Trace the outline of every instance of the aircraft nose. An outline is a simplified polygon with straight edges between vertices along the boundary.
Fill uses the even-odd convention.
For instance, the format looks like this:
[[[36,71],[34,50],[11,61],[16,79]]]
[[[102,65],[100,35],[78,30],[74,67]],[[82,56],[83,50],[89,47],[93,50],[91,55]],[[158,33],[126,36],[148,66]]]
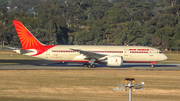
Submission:
[[[168,58],[165,54],[161,54],[159,58],[161,61],[167,60]]]
[[[168,58],[165,54],[165,60],[169,59]]]

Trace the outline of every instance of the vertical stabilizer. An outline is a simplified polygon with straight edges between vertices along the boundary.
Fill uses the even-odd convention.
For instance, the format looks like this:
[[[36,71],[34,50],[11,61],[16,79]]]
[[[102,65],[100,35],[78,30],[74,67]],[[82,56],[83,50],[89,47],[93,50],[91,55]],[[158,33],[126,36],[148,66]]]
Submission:
[[[15,20],[13,20],[13,23],[14,25],[19,38],[22,46],[22,49],[38,49],[40,47],[44,46],[41,42],[36,39],[34,35],[32,35],[30,31],[20,22]]]

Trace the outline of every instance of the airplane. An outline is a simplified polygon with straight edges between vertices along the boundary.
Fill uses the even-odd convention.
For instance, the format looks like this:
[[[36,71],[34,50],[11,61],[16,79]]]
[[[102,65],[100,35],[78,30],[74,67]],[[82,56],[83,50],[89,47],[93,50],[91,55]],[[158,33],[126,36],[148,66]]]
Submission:
[[[95,67],[94,63],[103,64],[104,64],[108,66],[122,66],[124,62],[125,63],[151,63],[151,68],[158,61],[163,61],[167,59],[167,56],[159,50],[155,48],[144,46],[113,46],[93,45],[46,45],[40,42],[20,21],[14,20],[12,21],[14,25],[19,38],[21,43],[22,47],[21,49],[17,49],[11,48],[12,49],[17,53],[42,59],[47,60],[58,62],[75,62],[82,63],[84,67],[92,68],[90,67]]]

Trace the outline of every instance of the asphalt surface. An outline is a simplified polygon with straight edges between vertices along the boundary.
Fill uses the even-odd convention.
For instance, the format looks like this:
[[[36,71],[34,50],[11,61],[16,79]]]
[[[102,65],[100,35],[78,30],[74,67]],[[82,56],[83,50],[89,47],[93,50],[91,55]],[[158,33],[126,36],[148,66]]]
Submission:
[[[151,64],[140,64],[138,63],[139,64],[132,63],[134,64],[129,63],[126,63],[119,67],[110,67],[110,66],[95,64],[96,68],[91,68],[83,67],[83,65],[82,64],[72,63],[56,63],[51,61],[41,60],[0,60],[0,63],[17,63],[19,64],[9,65],[0,65],[0,70],[127,70],[131,69],[138,70],[180,70],[180,64],[158,64],[154,65],[154,68],[151,68]]]

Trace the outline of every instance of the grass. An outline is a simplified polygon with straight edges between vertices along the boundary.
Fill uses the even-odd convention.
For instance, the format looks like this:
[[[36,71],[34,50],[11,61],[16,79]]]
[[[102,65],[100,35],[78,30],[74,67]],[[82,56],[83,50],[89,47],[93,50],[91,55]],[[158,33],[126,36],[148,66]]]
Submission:
[[[158,71],[136,70],[5,70],[0,72],[0,99],[4,101],[63,101],[111,101],[109,100],[117,101],[121,100],[122,101],[128,101],[128,91],[114,91],[111,89],[116,88],[116,86],[120,84],[124,84],[124,79],[127,77],[134,77],[137,83],[145,82],[144,90],[136,90],[132,92],[133,100],[134,101],[179,101],[180,97],[180,80],[179,82],[180,76],[180,71]]]

